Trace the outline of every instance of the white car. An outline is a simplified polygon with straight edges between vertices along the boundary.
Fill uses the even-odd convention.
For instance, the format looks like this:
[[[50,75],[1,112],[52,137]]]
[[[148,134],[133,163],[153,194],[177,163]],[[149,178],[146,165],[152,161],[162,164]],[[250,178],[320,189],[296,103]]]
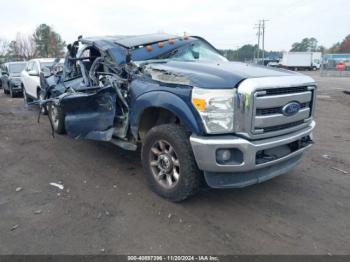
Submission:
[[[26,102],[29,102],[33,100],[38,100],[43,99],[43,93],[40,86],[40,72],[42,72],[45,67],[50,67],[54,64],[55,58],[41,58],[39,59],[33,59],[29,61],[28,62],[26,68],[22,71],[21,75],[21,79],[23,91],[23,96]]]

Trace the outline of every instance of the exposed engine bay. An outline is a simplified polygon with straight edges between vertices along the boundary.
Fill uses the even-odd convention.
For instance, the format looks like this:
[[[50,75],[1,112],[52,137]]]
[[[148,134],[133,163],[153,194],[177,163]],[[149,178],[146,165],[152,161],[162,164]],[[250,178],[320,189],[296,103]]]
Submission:
[[[107,59],[98,49],[90,48],[85,50],[83,56],[77,58],[79,45],[79,40],[72,45],[68,45],[68,51],[65,59],[64,70],[53,75],[43,77],[42,85],[46,91],[46,100],[42,102],[42,106],[47,107],[49,112],[52,106],[60,107],[64,113],[65,119],[65,129],[69,136],[76,138],[96,139],[98,140],[109,141],[114,137],[125,139],[128,135],[129,117],[129,80],[128,75],[137,74],[138,69],[133,63],[126,63],[119,65]],[[52,125],[54,120],[49,113],[49,118]],[[67,81],[62,79],[70,79]]]

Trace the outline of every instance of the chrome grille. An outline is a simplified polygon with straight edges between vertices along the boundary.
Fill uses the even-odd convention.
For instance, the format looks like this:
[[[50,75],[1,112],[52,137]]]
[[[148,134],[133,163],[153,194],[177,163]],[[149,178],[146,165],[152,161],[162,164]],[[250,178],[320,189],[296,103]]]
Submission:
[[[280,106],[282,107],[265,108],[260,109],[256,109],[256,114],[257,116],[262,115],[266,115],[273,114],[282,113],[282,108],[284,107]],[[305,103],[301,103],[300,105],[300,109],[307,107],[309,107],[309,102]]]
[[[311,121],[314,96],[314,86],[296,86],[298,87],[277,88],[273,88],[257,91],[254,96],[254,105],[252,127],[252,134],[263,134],[275,132],[280,132],[294,130],[306,126]],[[289,116],[285,116],[282,112],[282,107],[291,102],[298,102],[300,105],[300,109],[295,115]]]
[[[265,90],[267,95],[271,95],[284,94],[291,93],[304,92],[308,90],[308,87],[306,86],[299,86],[301,87],[297,87],[279,88],[267,89]]]
[[[281,125],[273,126],[264,128],[265,133],[266,132],[269,132],[281,130],[288,128],[294,127],[300,125],[304,123],[304,121],[302,120],[300,121],[294,122]]]

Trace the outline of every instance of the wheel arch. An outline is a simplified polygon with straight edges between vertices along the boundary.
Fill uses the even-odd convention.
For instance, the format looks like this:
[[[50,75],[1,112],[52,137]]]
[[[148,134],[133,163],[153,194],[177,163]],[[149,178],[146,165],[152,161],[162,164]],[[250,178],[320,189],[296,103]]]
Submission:
[[[135,138],[142,138],[148,130],[157,125],[169,123],[179,123],[186,127],[191,133],[202,134],[202,127],[195,113],[189,104],[188,104],[178,96],[172,93],[163,91],[156,91],[154,92],[149,92],[142,95],[137,98],[134,103],[131,110],[130,124],[132,133]]]

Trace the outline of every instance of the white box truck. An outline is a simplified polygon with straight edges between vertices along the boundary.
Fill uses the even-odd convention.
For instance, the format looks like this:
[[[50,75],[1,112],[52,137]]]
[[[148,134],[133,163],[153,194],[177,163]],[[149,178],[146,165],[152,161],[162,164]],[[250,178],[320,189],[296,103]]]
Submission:
[[[322,56],[321,52],[284,52],[281,60],[279,64],[280,67],[289,69],[294,70],[316,70],[320,68],[320,65]]]

